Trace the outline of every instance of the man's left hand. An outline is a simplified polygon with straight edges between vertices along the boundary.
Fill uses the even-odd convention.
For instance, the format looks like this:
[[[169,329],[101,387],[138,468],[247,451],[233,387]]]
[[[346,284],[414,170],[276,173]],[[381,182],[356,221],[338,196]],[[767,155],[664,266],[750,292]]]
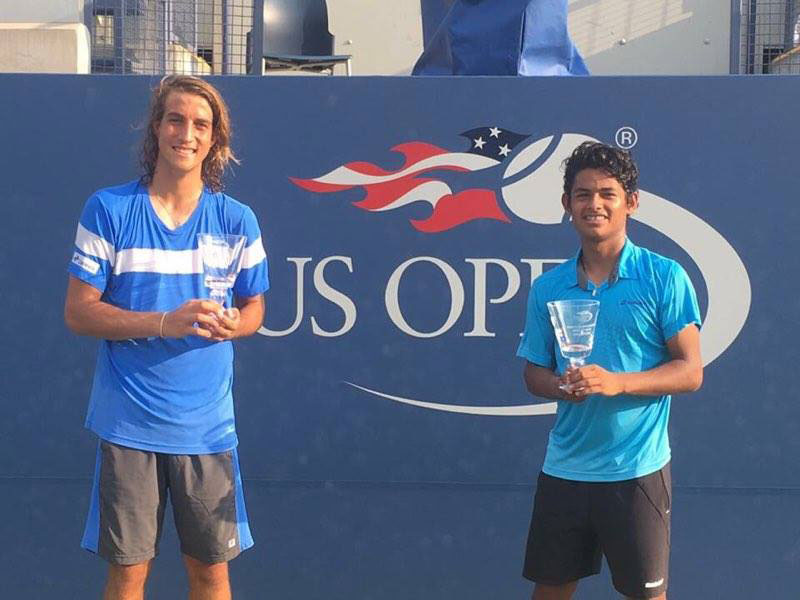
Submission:
[[[235,307],[219,311],[215,323],[209,324],[205,327],[211,334],[211,339],[217,341],[223,341],[235,338],[241,322],[241,317],[239,309]]]
[[[584,398],[595,393],[606,396],[615,396],[623,393],[624,387],[620,374],[611,372],[597,365],[592,364],[576,368],[569,368],[562,379],[570,386],[569,390],[572,395],[578,398]]]

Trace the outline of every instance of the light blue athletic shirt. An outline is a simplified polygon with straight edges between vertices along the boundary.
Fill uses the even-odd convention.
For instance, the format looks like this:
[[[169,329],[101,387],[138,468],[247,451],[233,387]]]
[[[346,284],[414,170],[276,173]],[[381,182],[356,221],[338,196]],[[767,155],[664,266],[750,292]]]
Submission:
[[[204,191],[194,212],[186,222],[174,230],[168,229],[153,211],[146,187],[136,181],[99,191],[88,199],[79,222],[69,273],[101,291],[103,301],[129,311],[171,311],[192,298],[207,298],[209,293],[203,284],[202,263],[197,246],[197,233],[224,233],[244,235],[247,239],[242,266],[231,293],[242,298],[259,295],[269,288],[266,257],[257,221],[251,209],[224,194]],[[213,342],[193,335],[179,339],[146,338],[117,341],[101,340],[85,426],[105,440],[132,448],[175,454],[199,454],[226,451],[237,445],[232,395],[233,353],[232,342]]]
[[[547,301],[566,299],[594,299],[600,302],[593,349],[585,364],[597,364],[611,372],[638,372],[656,367],[670,360],[666,342],[689,324],[700,324],[700,313],[695,293],[687,274],[677,262],[636,246],[627,239],[615,271],[607,282],[595,287],[578,268],[578,255],[543,274],[534,281],[528,298],[526,327],[517,354],[532,363],[562,373],[569,363],[559,352],[546,306]],[[565,479],[583,481],[617,481],[643,476],[662,468],[671,458],[667,431],[671,397],[624,395],[612,397],[592,395],[579,404],[559,400],[556,421],[550,433],[543,470],[546,474]]]

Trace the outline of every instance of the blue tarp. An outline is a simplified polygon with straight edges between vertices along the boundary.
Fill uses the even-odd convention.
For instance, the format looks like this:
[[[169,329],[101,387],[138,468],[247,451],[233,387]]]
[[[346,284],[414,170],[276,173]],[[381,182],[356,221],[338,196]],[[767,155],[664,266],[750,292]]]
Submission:
[[[567,0],[454,0],[442,20],[413,69],[413,75],[588,75],[588,69],[569,36],[567,28]]]

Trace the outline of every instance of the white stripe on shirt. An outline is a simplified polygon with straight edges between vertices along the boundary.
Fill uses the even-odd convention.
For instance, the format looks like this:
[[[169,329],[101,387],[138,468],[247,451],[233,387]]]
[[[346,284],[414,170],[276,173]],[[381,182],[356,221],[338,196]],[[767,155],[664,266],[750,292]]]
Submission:
[[[91,232],[80,224],[78,224],[75,241],[75,246],[85,254],[108,261],[113,266],[115,263],[115,248],[107,241],[98,235]]]
[[[181,251],[146,248],[131,248],[133,249],[120,250],[117,255],[117,261],[114,267],[114,275],[130,272],[142,272],[172,274],[193,274],[202,272],[202,260],[198,250],[185,250]]]
[[[197,274],[203,272],[202,260],[199,249],[191,250],[168,250],[148,248],[132,248],[117,252],[117,260],[114,266],[114,275],[130,272],[143,272],[169,274]],[[267,258],[260,236],[249,246],[243,250],[241,269],[247,269],[252,268]]]
[[[243,250],[242,263],[241,267],[244,269],[248,269],[258,265],[261,261],[266,259],[266,253],[260,236],[249,246]]]

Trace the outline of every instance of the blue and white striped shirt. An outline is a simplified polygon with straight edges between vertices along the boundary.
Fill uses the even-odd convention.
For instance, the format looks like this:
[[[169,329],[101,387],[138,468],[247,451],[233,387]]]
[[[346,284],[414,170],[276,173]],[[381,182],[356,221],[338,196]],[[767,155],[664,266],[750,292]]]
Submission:
[[[136,181],[98,191],[86,202],[79,224],[68,273],[102,291],[102,301],[130,311],[170,311],[191,299],[209,297],[204,285],[202,262],[197,245],[197,233],[239,234],[247,238],[241,267],[230,295],[249,297],[264,293],[269,287],[267,262],[258,224],[252,209],[226,195],[205,190],[189,220],[171,231],[154,212],[146,186]],[[201,454],[225,451],[237,446],[232,395],[233,353],[232,342],[214,342],[195,336],[176,339],[151,338],[101,342],[85,426],[105,440],[136,449],[178,454]]]

